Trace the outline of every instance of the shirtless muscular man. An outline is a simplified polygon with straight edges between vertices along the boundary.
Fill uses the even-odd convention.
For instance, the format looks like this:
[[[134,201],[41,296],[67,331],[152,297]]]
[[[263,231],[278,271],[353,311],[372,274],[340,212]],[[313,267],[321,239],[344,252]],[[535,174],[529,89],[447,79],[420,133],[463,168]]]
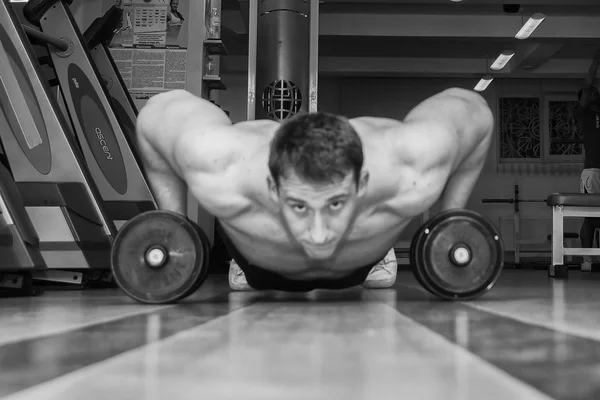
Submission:
[[[185,215],[188,188],[203,207],[216,218],[225,243],[251,288],[293,291],[307,291],[319,288],[346,288],[364,283],[370,271],[396,243],[399,235],[409,222],[440,200],[441,210],[464,208],[483,167],[492,138],[493,115],[485,100],[478,93],[458,88],[451,88],[431,97],[415,107],[402,121],[382,118],[364,117],[351,119],[325,112],[299,114],[281,123],[270,120],[246,121],[234,124],[220,108],[185,91],[177,90],[154,96],[139,113],[137,132],[141,159],[159,208]]]

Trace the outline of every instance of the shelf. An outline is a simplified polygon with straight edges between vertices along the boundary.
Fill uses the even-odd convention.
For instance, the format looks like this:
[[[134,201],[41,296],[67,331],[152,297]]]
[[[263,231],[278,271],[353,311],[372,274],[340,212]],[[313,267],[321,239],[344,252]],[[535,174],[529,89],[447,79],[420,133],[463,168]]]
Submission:
[[[204,41],[204,42],[207,52],[208,55],[227,55],[227,51],[225,46],[222,40],[220,39],[208,39]]]
[[[206,85],[209,90],[226,90],[226,87],[219,76],[205,76],[204,78],[203,76],[203,81]]]

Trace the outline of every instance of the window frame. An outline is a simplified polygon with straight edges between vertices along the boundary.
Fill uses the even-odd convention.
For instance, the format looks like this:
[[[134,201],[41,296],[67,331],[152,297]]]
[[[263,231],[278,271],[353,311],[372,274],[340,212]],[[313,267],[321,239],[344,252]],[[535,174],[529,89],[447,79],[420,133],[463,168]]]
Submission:
[[[539,118],[541,122],[542,115],[541,110],[543,103],[543,96],[533,96],[525,94],[514,94],[505,94],[502,96],[498,96],[497,101],[497,117],[496,128],[498,133],[498,137],[497,141],[498,147],[497,155],[499,164],[521,164],[542,163],[544,155],[543,150],[543,128],[541,123],[540,125],[540,158],[503,158],[502,156],[501,127],[501,99],[506,98],[538,99],[540,114]]]
[[[583,155],[550,155],[550,109],[549,105],[551,101],[574,101],[573,93],[549,93],[538,95],[533,95],[521,93],[503,93],[502,96],[497,96],[496,111],[497,153],[498,165],[533,164],[566,164],[570,165],[577,164],[583,164],[586,151],[582,149]],[[501,117],[501,100],[507,98],[537,99],[539,106],[539,116],[540,124],[539,129],[540,145],[540,154],[539,158],[502,158],[501,128],[502,124]]]

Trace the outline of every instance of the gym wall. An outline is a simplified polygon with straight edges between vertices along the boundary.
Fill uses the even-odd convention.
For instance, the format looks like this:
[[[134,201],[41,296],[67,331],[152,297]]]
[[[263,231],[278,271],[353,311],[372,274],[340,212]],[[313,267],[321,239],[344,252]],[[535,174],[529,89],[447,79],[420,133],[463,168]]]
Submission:
[[[431,95],[449,87],[456,86],[471,89],[477,79],[401,78],[347,78],[336,76],[321,76],[319,80],[319,109],[343,114],[349,117],[368,115],[402,119],[413,106]],[[488,217],[499,226],[510,250],[512,240],[512,231],[503,227],[512,219],[513,209],[509,204],[481,204],[481,198],[512,198],[512,186],[519,185],[522,198],[544,198],[551,192],[577,192],[579,188],[578,168],[573,172],[557,173],[521,171],[502,172],[498,166],[498,139],[491,147],[486,165],[468,206]],[[574,97],[581,84],[581,79],[497,79],[483,94],[497,117],[497,105],[499,96],[542,96],[548,94],[560,94]],[[247,60],[243,57],[224,57],[228,64],[234,63],[230,73],[223,71],[222,76],[228,90],[218,92],[218,101],[235,123],[246,119],[247,75],[245,71]],[[78,25],[86,28],[102,11],[103,0],[87,0],[84,2],[74,2],[73,9]],[[540,233],[546,230],[544,220],[549,221],[550,209],[542,203],[521,204],[522,218],[531,220],[531,224],[541,226]],[[580,221],[569,220],[576,228]],[[228,25],[235,25],[235,20],[229,19]]]

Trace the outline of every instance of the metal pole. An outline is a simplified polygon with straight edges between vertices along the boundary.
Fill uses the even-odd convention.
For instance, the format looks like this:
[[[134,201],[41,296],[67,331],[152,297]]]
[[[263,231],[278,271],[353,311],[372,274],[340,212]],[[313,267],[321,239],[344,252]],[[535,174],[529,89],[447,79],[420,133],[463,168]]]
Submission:
[[[63,41],[59,38],[54,37],[37,30],[26,25],[23,25],[24,30],[29,37],[39,40],[52,45],[62,52],[69,50],[69,44]]]
[[[319,0],[311,0],[310,7],[310,42],[309,69],[310,73],[309,80],[309,91],[310,95],[309,104],[309,112],[317,112],[318,108],[318,79],[319,71],[318,67],[319,55]]]
[[[256,116],[256,74],[257,54],[258,10],[258,0],[249,0],[249,41],[248,64],[248,86],[247,109],[247,120],[254,120]]]

